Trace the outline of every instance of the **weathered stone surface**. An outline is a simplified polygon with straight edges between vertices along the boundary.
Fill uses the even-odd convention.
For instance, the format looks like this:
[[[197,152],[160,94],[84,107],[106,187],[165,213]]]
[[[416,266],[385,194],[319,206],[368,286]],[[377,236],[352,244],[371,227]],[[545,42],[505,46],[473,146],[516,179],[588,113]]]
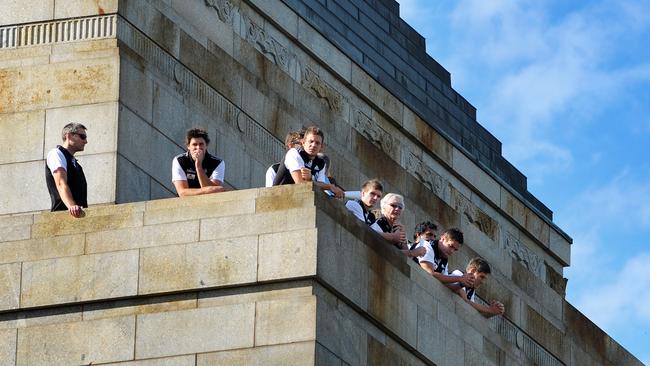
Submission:
[[[151,179],[152,178],[122,155],[118,153],[117,157],[116,170],[117,181],[116,179],[116,203],[120,203],[140,201],[144,200],[155,199],[151,192],[151,186],[150,183]]]
[[[0,195],[0,214],[27,212],[41,210],[50,208],[50,198],[45,184],[43,181],[44,177],[45,161],[32,161],[21,163],[0,165],[0,174],[5,180],[4,191],[9,192],[15,192],[15,194],[4,194]],[[31,198],[27,200],[24,198],[27,194]],[[34,184],[34,182],[43,182],[42,184]]]
[[[526,216],[525,205],[521,201],[516,198],[505,188],[501,187],[500,192],[501,192],[500,207],[503,210],[520,225],[524,226],[526,221]]]
[[[35,261],[43,259],[65,257],[84,254],[84,238],[83,234],[78,234],[74,235],[67,235],[50,238],[33,239],[14,241],[10,241],[0,244],[0,263],[7,263],[29,261]]]
[[[77,17],[93,15],[100,15],[117,12],[118,0],[72,0],[74,1],[55,2],[54,11],[54,18],[56,19]]]
[[[146,210],[151,211],[181,208],[190,208],[196,206],[206,206],[210,209],[215,209],[219,207],[222,202],[235,201],[245,201],[249,200],[253,201],[258,196],[258,189],[245,189],[243,190],[236,190],[224,192],[217,194],[204,195],[155,200],[146,202]]]
[[[0,99],[4,101],[0,106],[0,113],[59,107],[76,104],[90,104],[116,100],[118,80],[118,60],[114,57],[100,59],[94,59],[56,64],[34,66],[0,70]]]
[[[51,54],[49,58],[50,63],[66,62],[75,60],[99,58],[112,57],[119,57],[119,52],[116,38],[109,38],[105,39],[88,39],[80,42],[64,43],[56,43],[51,45]]]
[[[0,242],[4,242],[21,240],[30,238],[31,234],[31,224],[27,225],[18,225],[0,226],[1,233],[0,234]],[[2,258],[2,255],[0,255],[0,258]]]
[[[101,303],[84,305],[83,312],[83,316],[84,320],[89,320],[118,317],[130,315],[140,315],[154,313],[172,312],[176,311],[197,308],[197,303],[196,294],[190,293],[178,294],[172,295],[151,297],[129,300],[122,300],[109,303]]]
[[[200,240],[208,240],[250,235],[271,233],[285,231],[290,231],[310,228],[314,226],[315,208],[287,209],[283,215],[278,215],[274,212],[263,213],[252,215],[243,215],[215,218],[201,220],[200,236]]]
[[[251,199],[249,200],[225,200],[217,203],[208,201],[198,202],[195,205],[157,210],[147,210],[144,217],[145,225],[161,224],[189,220],[196,220],[217,217],[251,214],[255,213],[255,201]]]
[[[7,329],[3,330],[0,330],[0,366],[15,366],[16,345],[17,331],[14,329]]]
[[[16,0],[9,0],[3,3],[3,10],[0,14],[0,25],[4,25],[48,20],[52,18],[54,7],[54,0],[47,0],[43,1],[37,0],[30,0],[26,1]]]
[[[313,287],[312,281],[301,281],[289,283],[274,283],[263,285],[259,285],[253,288],[240,288],[228,289],[230,288],[201,292],[198,299],[198,307],[208,307],[265,301],[301,297],[307,297],[312,295]]]
[[[37,327],[18,329],[16,365],[34,366],[39,365],[47,366],[52,365],[72,364],[85,365],[100,363],[124,361],[133,359],[135,331],[135,317],[129,316],[95,321],[55,324]]]
[[[229,349],[252,347],[254,343],[255,304],[239,304],[232,305],[155,314],[146,314],[138,317],[137,322],[138,333],[136,339],[136,358],[149,358],[183,354],[211,352]]]
[[[549,246],[552,252],[556,255],[561,259],[563,265],[567,266],[570,264],[571,256],[571,244],[554,229],[551,227],[549,240],[550,244]]]
[[[16,311],[0,315],[0,329],[8,329],[25,328],[64,323],[77,322],[82,322],[82,306],[66,306],[54,308],[47,308],[25,311]]]
[[[298,40],[312,52],[314,53],[336,72],[340,77],[349,82],[352,78],[351,73],[351,61],[343,53],[333,46],[330,42],[314,29],[304,20],[302,18],[298,18]]]
[[[21,307],[26,307],[56,304],[78,301],[82,301],[131,296],[137,294],[138,268],[138,250],[116,252],[52,259],[23,263],[23,277],[21,293]]]
[[[210,353],[198,354],[196,358],[196,366],[227,365],[262,365],[260,364],[294,366],[303,365],[314,365],[315,353],[315,342],[311,341],[259,347]]]
[[[224,9],[227,5],[219,2],[207,3],[200,3],[184,1],[172,1],[172,8],[186,21],[190,23],[193,29],[191,29],[193,36],[201,40],[205,38],[209,39],[226,52],[233,56],[233,25],[227,21],[233,17],[230,12],[225,16],[230,15],[225,22],[220,19],[220,16],[225,13],[220,13],[215,9]],[[214,7],[209,6],[214,3]],[[205,41],[201,42],[205,45]]]
[[[316,274],[316,247],[317,229],[306,229],[304,230],[299,230],[260,235],[259,238],[258,261],[258,269],[257,280],[262,281],[285,278],[308,276],[312,276]]]
[[[196,356],[194,355],[186,355],[184,356],[170,357],[151,359],[126,362],[115,363],[101,364],[104,366],[195,366]]]
[[[95,253],[124,250],[171,244],[188,243],[198,241],[199,233],[199,220],[192,221],[174,222],[161,225],[149,225],[142,227],[127,228],[108,231],[91,232],[86,234],[86,254]]]
[[[0,114],[0,146],[3,146],[3,153],[0,157],[0,164],[4,164],[16,162],[22,162],[41,159],[43,147],[40,143],[36,144],[32,141],[42,141],[44,136],[45,113],[41,110],[27,112],[8,114]]]
[[[313,296],[296,298],[261,301],[256,303],[255,336],[255,346],[315,340],[316,334],[316,298]]]
[[[460,150],[453,148],[452,159],[453,169],[464,178],[480,192],[492,202],[498,205],[501,201],[500,193],[501,187],[497,182],[473,162],[463,153]]]
[[[134,65],[132,60],[126,56],[122,56],[120,60],[119,80],[120,86],[120,103],[127,107],[141,119],[149,123],[152,121],[153,91],[153,79],[143,70]],[[138,137],[143,137],[143,135],[138,135]],[[122,142],[120,137],[120,143]]]
[[[0,310],[5,310],[14,309],[19,307],[19,303],[21,280],[21,263],[11,263],[0,265]]]
[[[44,213],[42,222],[34,224],[32,228],[32,238],[45,238],[55,236],[98,231],[132,227],[138,227],[142,226],[143,216],[142,212],[128,212],[110,215],[100,216],[94,216],[87,213],[87,217],[79,219],[71,217],[67,212],[58,212],[54,213]],[[92,208],[85,210],[91,212]]]
[[[256,281],[257,257],[257,238],[249,236],[231,239],[180,245],[146,248],[141,251],[139,293],[142,294],[209,287],[250,283]]]
[[[88,143],[83,151],[74,155],[81,161],[86,160],[79,156],[110,152],[115,152],[117,148],[117,112],[118,106],[117,102],[110,102],[97,104],[65,107],[46,110],[45,139],[45,150],[41,158],[46,158],[48,151],[58,145],[62,145],[62,140],[61,131],[65,125],[71,122],[77,122],[82,124],[87,127]],[[82,164],[85,170],[90,168]],[[89,172],[86,178],[92,178]]]

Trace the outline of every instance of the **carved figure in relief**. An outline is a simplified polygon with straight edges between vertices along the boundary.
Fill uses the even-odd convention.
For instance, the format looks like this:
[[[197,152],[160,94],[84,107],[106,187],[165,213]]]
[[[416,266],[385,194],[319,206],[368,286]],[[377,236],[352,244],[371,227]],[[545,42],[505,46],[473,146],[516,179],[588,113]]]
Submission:
[[[210,140],[206,130],[201,128],[192,128],[187,131],[185,140],[187,151],[174,157],[172,164],[172,181],[179,196],[188,196],[215,193],[225,191],[223,184],[225,172],[225,161],[210,154],[207,150]]]
[[[458,287],[456,293],[484,316],[489,318],[498,315],[503,315],[505,311],[505,306],[500,301],[492,300],[488,306],[476,302],[475,295],[475,291],[488,280],[491,270],[488,262],[484,259],[479,257],[474,257],[468,264],[465,272],[458,270],[454,270],[450,275],[461,277],[465,274],[473,275],[474,281],[473,286],[468,285],[460,282],[456,284]]]
[[[511,255],[521,263],[533,273],[537,275],[538,277],[542,277],[542,267],[543,261],[533,252],[529,249],[515,237],[515,236],[508,232],[505,239],[505,249],[509,251]]]
[[[304,71],[303,86],[314,91],[319,98],[325,99],[330,109],[336,112],[342,111],[342,101],[343,97],[333,88],[320,79],[314,71],[307,67],[306,67]]]
[[[226,0],[205,0],[206,6],[211,7],[216,11],[218,16],[220,20],[228,24],[232,24],[233,22],[235,11],[236,9],[233,4]]]
[[[312,181],[314,185],[325,191],[330,191],[336,198],[343,198],[344,194],[343,190],[328,181],[326,174],[325,160],[318,156],[323,147],[324,139],[324,132],[314,125],[305,129],[303,137],[300,142],[300,147],[289,149],[279,167],[273,185],[296,184]]]
[[[355,127],[372,143],[383,151],[390,155],[395,155],[396,144],[393,137],[378,125],[377,123],[360,111],[357,111],[355,122]]]
[[[68,123],[62,130],[62,137],[63,143],[48,152],[45,169],[45,176],[47,186],[51,200],[51,211],[68,211],[72,217],[78,218],[84,215],[83,208],[88,208],[87,197],[87,184],[82,167],[74,157],[75,152],[83,151],[87,142],[87,138],[86,127],[80,123]]]
[[[459,282],[459,277],[449,275],[448,270],[448,260],[453,254],[459,250],[464,241],[464,235],[458,228],[451,228],[444,231],[439,240],[427,240],[423,238],[418,242],[415,248],[425,248],[425,254],[417,257],[419,264],[424,270],[442,283],[449,286],[453,290],[457,290],[457,285],[453,286],[451,285],[459,283],[469,286],[474,286],[474,279],[472,275],[466,274],[462,275]]]

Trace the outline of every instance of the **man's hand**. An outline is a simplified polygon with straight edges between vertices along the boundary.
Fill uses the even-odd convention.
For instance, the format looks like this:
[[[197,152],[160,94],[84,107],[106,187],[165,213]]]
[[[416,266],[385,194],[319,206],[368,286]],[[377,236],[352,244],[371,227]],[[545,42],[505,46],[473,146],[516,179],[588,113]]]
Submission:
[[[312,181],[311,170],[308,168],[302,167],[304,168],[300,168],[300,175],[302,180],[305,181]]]
[[[84,216],[84,212],[81,206],[77,205],[71,205],[68,209],[70,215],[76,218],[79,218]]]
[[[460,281],[463,286],[466,287],[473,287],[474,283],[474,275],[470,273],[464,273],[463,276],[460,277]]]
[[[206,151],[203,149],[198,149],[191,152],[192,158],[193,158],[195,162],[195,166],[198,168],[202,168],[202,162],[205,156]]]
[[[345,195],[343,190],[333,184],[331,184],[331,186],[329,190],[334,194],[336,198],[344,198]]]
[[[490,305],[489,307],[489,311],[493,314],[498,315],[503,315],[505,311],[505,306],[500,302],[493,300]]]

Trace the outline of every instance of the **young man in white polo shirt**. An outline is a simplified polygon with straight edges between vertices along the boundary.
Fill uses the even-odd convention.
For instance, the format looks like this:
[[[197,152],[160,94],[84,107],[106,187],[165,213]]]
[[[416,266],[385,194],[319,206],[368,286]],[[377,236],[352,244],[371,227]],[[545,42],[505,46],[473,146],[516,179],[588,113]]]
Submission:
[[[475,295],[476,289],[486,282],[491,271],[489,264],[484,258],[476,257],[469,262],[466,268],[466,274],[471,274],[474,278],[474,282],[473,286],[458,284],[459,288],[456,290],[457,294],[467,302],[484,316],[489,318],[490,317],[504,314],[505,308],[501,302],[494,300],[491,301],[489,305],[484,305],[476,302]],[[463,272],[459,270],[456,270],[451,273],[452,276],[463,276]]]
[[[459,250],[464,241],[463,233],[458,228],[452,228],[444,231],[439,240],[422,240],[417,244],[416,248],[423,247],[426,249],[426,253],[418,258],[418,262],[422,268],[445,285],[451,285],[460,282],[464,285],[472,286],[474,282],[473,276],[469,274],[464,274],[460,277],[449,275],[447,267],[449,257]]]

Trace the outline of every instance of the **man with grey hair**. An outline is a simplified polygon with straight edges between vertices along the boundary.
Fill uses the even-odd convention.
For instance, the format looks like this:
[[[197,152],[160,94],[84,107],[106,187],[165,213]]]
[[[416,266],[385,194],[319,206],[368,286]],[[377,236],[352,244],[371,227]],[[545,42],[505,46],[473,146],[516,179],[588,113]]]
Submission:
[[[79,123],[69,123],[62,129],[62,137],[63,143],[48,152],[46,163],[45,172],[46,183],[51,199],[51,211],[69,211],[70,215],[76,218],[82,217],[83,213],[82,207],[87,209],[87,184],[83,170],[74,156],[75,152],[82,151],[87,143],[86,127]]]

